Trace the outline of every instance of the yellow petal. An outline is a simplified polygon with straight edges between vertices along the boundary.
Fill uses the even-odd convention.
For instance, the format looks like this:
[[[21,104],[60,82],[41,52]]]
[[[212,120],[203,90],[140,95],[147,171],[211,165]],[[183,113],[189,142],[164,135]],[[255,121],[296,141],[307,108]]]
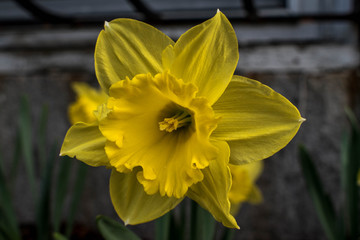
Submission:
[[[175,59],[174,45],[170,45],[166,47],[162,53],[162,62],[164,70],[170,70]]]
[[[127,77],[131,78],[138,74],[145,73],[150,73],[155,74],[163,71],[161,63],[162,59],[161,55],[163,50],[169,45],[175,44],[172,40],[164,34],[155,28],[145,23],[130,19],[117,19],[105,24],[105,29],[100,34],[97,41],[95,52],[95,69],[97,77],[101,87],[107,92],[111,84],[124,79]]]
[[[79,160],[91,166],[110,166],[109,161],[104,150],[106,139],[101,133],[98,127],[98,122],[89,123],[91,124],[79,122],[71,127],[68,131],[66,135],[61,149],[60,154],[62,156],[66,155],[74,158],[75,157]]]
[[[237,168],[239,167],[245,170],[248,174],[248,176],[251,182],[255,182],[260,176],[263,170],[264,164],[261,160],[260,162],[254,162],[249,164],[239,165],[231,165],[231,167],[229,168],[235,167],[233,168]]]
[[[201,24],[194,27],[181,36],[174,46],[174,58],[170,71],[175,76],[182,79],[186,82],[194,83],[199,89],[198,96],[206,96],[211,105],[219,98],[226,88],[230,81],[235,70],[238,60],[238,42],[234,31],[230,23],[223,13],[218,12],[214,17]],[[163,62],[171,62],[171,60],[164,60],[165,56],[173,57],[173,55],[168,52],[172,49],[168,49],[163,56]]]
[[[253,185],[247,197],[245,202],[247,202],[253,204],[259,204],[263,202],[263,197],[261,192],[259,188],[255,185]],[[239,211],[244,201],[242,201],[235,203],[231,202],[231,209],[230,211],[233,216],[237,216],[236,215]]]
[[[96,105],[99,105],[105,102],[107,98],[107,95],[100,89],[98,89],[94,88],[87,84],[83,82],[73,82],[71,85],[72,88],[75,92],[77,96],[84,96],[90,100],[96,103],[99,103]]]
[[[262,196],[260,190],[255,186],[255,182],[261,173],[263,168],[263,162],[259,161],[260,162],[255,162],[248,164],[241,165],[237,165],[229,164],[230,169],[232,177],[232,185],[229,194],[229,199],[231,203],[231,213],[235,215],[243,202],[258,203],[262,200]]]
[[[261,192],[259,188],[255,185],[253,185],[253,186],[248,197],[247,201],[250,203],[254,204],[258,204],[262,202],[263,201],[263,197]]]
[[[287,145],[297,132],[302,122],[304,121],[296,107],[285,98],[268,87],[256,81],[248,79],[244,77],[235,76],[223,95],[213,106],[214,111],[221,119],[211,137],[220,140],[226,140],[231,148],[231,163],[236,164],[241,164],[264,159],[272,155]]]
[[[218,159],[211,161],[209,167],[203,170],[204,180],[192,186],[188,191],[187,196],[194,200],[201,206],[210,212],[217,221],[222,222],[224,226],[231,228],[239,228],[234,217],[230,213],[230,202],[228,196],[230,190],[231,184],[231,176],[230,171],[227,165],[229,157],[230,150],[226,142],[217,142],[212,143],[217,146],[218,150]]]
[[[242,167],[247,165],[235,165],[229,164],[230,172],[231,170],[232,181],[232,185],[229,194],[229,199],[231,203],[232,204],[236,204],[244,202],[247,198],[250,192],[253,185],[253,181],[250,178],[248,170]]]
[[[76,101],[69,106],[68,112],[69,118],[71,123],[74,124],[78,122],[85,122],[89,123],[95,121],[96,117],[94,113],[98,106],[106,102],[107,96],[103,91],[94,89],[86,83],[78,82],[72,83],[72,87],[75,92],[77,96]]]
[[[130,173],[120,173],[113,169],[110,179],[110,194],[113,205],[120,218],[127,224],[137,224],[147,222],[162,216],[173,208],[182,201],[182,199],[163,197],[158,194],[149,195],[145,193],[142,185],[137,180],[136,176],[137,170]]]

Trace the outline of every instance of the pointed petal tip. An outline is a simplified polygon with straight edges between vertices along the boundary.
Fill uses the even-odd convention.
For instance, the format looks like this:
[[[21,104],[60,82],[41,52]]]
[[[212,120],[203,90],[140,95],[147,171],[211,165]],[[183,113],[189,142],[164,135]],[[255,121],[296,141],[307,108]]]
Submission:
[[[108,21],[105,21],[104,23],[104,27],[105,29],[110,27],[110,25]]]
[[[233,220],[231,221],[231,225],[226,226],[226,225],[224,226],[232,228],[237,229],[239,230],[240,228],[235,218],[231,215],[231,216]]]
[[[300,121],[301,123],[306,121],[306,119],[302,117],[299,119],[299,123]]]
[[[236,220],[234,220],[236,219],[232,217],[233,221],[232,219],[231,222],[226,222],[228,223],[222,222],[222,223],[225,227],[239,230],[240,229],[239,225],[238,225]]]
[[[217,13],[221,12],[219,8],[218,8],[216,13]]]

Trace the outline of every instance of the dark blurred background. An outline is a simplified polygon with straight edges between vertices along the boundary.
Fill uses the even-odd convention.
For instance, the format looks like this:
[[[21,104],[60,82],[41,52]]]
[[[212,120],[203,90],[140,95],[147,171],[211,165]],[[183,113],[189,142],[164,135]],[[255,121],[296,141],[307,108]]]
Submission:
[[[289,99],[307,120],[293,141],[284,149],[265,161],[265,170],[257,183],[264,194],[264,202],[256,206],[244,204],[237,217],[241,229],[236,234],[236,239],[262,240],[271,239],[326,239],[301,175],[296,146],[301,143],[307,147],[314,160],[327,191],[338,209],[342,200],[340,196],[340,145],[342,134],[348,127],[344,108],[349,105],[355,112],[359,113],[359,38],[358,33],[360,24],[359,3],[355,0],[151,0],[0,0],[0,146],[5,166],[9,166],[18,122],[20,96],[27,95],[30,103],[32,122],[39,122],[42,105],[46,103],[49,109],[47,133],[49,141],[58,141],[59,146],[68,128],[67,105],[75,99],[69,84],[75,81],[83,81],[97,87],[93,57],[96,40],[105,20],[109,21],[115,18],[126,17],[138,19],[154,25],[175,40],[190,27],[212,17],[218,8],[225,13],[234,27],[239,41],[240,59],[235,73],[264,82]],[[117,218],[110,201],[108,189],[109,171],[103,168],[90,168],[76,221],[77,227],[96,231],[95,216],[101,214]],[[34,222],[34,214],[25,169],[21,166],[13,190],[17,217],[24,226]],[[152,239],[153,225],[149,223],[133,227],[144,239]]]

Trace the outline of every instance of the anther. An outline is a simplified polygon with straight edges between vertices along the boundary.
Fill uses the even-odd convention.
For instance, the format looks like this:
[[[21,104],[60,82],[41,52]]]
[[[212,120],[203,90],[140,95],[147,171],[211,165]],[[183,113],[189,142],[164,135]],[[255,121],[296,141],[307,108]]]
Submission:
[[[179,112],[172,117],[168,118],[163,118],[165,119],[161,122],[159,122],[159,127],[161,131],[173,132],[173,131],[178,129],[179,128],[186,126],[190,124],[192,120],[191,117],[191,115],[184,111],[180,111],[182,112]]]

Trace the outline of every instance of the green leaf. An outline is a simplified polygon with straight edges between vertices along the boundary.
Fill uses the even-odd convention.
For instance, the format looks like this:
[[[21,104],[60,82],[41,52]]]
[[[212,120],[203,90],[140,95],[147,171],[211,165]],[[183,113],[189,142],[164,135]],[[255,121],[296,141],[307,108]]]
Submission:
[[[56,231],[53,235],[54,240],[68,240],[68,238],[61,234],[57,232]]]
[[[157,219],[155,223],[156,227],[156,240],[167,240],[169,239],[169,235],[171,218],[171,214],[169,211],[168,213],[161,217]]]
[[[324,192],[322,184],[315,167],[309,155],[304,146],[299,146],[299,150],[300,162],[303,173],[306,183],[309,192],[315,206],[316,211],[328,239],[332,240],[336,240],[336,236],[339,234],[336,232],[337,226],[337,222],[335,213],[334,208],[328,195]]]
[[[236,231],[235,229],[227,228],[224,230],[224,232],[222,240],[230,240],[234,239],[235,231]]]
[[[99,215],[101,216],[97,216],[96,220],[98,228],[101,234],[104,238],[106,240],[140,240],[140,238],[130,230],[127,228],[122,224],[108,217],[103,216]]]
[[[57,156],[58,149],[57,148],[57,143],[52,146],[51,152],[47,161],[43,177],[41,183],[41,190],[37,204],[36,218],[37,222],[37,240],[45,240],[49,238],[50,232],[49,233],[50,225],[50,198],[52,182],[52,178],[54,167],[54,163]]]
[[[358,133],[360,132],[360,128],[359,123],[355,115],[351,109],[349,108],[345,108],[345,112],[350,122],[352,130]]]
[[[19,123],[20,133],[21,145],[23,152],[23,156],[25,160],[25,165],[27,172],[29,180],[30,187],[33,194],[31,195],[35,198],[36,195],[35,178],[34,164],[32,150],[32,136],[31,131],[32,131],[30,111],[29,103],[27,97],[23,96],[21,99],[20,110],[20,116]]]
[[[47,121],[48,115],[48,109],[45,103],[42,108],[41,114],[39,127],[38,134],[38,142],[37,140],[38,146],[39,157],[41,169],[42,170],[45,168],[46,162],[46,138],[46,136]]]
[[[20,232],[16,218],[15,212],[14,208],[12,204],[10,191],[8,190],[5,177],[3,173],[2,165],[0,163],[0,236],[2,235],[5,237],[0,239],[4,239],[19,240],[20,238]],[[0,155],[0,161],[2,164],[3,160],[2,157]]]
[[[86,175],[88,167],[87,165],[81,162],[77,162],[79,163],[75,183],[75,188],[74,188],[72,200],[68,214],[67,224],[65,232],[65,236],[70,237],[72,230],[76,212],[77,212],[81,198],[86,178]]]
[[[358,121],[351,110],[347,109],[346,108],[346,112],[351,124],[351,128],[350,132],[344,138],[342,142],[341,160],[342,166],[342,175],[341,173],[342,185],[345,194],[344,198],[345,200],[344,209],[345,234],[348,239],[357,239],[358,235],[358,225],[359,221],[358,216],[358,203],[359,197],[358,197],[357,174],[359,169],[360,147],[360,138]]]
[[[210,240],[214,238],[215,228],[215,221],[212,215],[207,211],[201,207],[194,201],[192,201],[192,207],[191,212],[192,210],[191,229],[191,239],[202,240]]]
[[[212,215],[207,211],[198,205],[197,212],[198,210],[197,217],[197,222],[196,226],[200,229],[199,230],[200,235],[198,239],[208,240],[213,239],[215,230],[215,221]]]
[[[59,172],[57,178],[57,183],[55,189],[54,212],[53,210],[54,231],[59,233],[63,207],[67,191],[68,184],[70,177],[70,168],[74,162],[70,157],[66,156],[60,158],[60,165]]]
[[[18,132],[17,131],[14,143],[14,149],[12,163],[10,171],[9,179],[10,185],[10,190],[12,185],[13,186],[15,180],[18,172],[18,168],[20,160],[22,154],[21,143],[20,133]]]
[[[186,199],[180,203],[173,211],[172,209],[171,215],[170,228],[169,239],[176,240],[181,240],[186,239],[185,237],[188,229],[187,228],[191,226],[191,223],[187,225],[187,212],[189,203],[192,203],[192,200],[188,199]],[[177,211],[177,209],[179,214],[174,213],[174,211]]]

